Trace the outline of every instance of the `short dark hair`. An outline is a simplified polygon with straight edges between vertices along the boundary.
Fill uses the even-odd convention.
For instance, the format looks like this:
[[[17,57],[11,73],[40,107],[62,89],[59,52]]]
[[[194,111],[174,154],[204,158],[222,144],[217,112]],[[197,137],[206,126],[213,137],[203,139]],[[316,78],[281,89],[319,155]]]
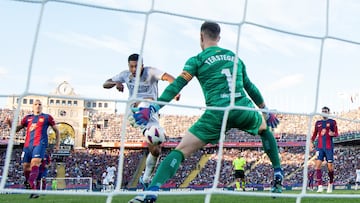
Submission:
[[[323,109],[321,110],[327,110],[329,113],[330,111],[329,107],[325,106],[321,108]]]
[[[135,54],[131,54],[128,58],[128,62],[133,61],[138,61],[139,59],[139,54],[133,53]]]
[[[202,32],[208,37],[211,39],[215,40],[219,35],[221,30],[219,24],[215,22],[207,21],[206,21],[202,24],[201,28],[201,32]]]

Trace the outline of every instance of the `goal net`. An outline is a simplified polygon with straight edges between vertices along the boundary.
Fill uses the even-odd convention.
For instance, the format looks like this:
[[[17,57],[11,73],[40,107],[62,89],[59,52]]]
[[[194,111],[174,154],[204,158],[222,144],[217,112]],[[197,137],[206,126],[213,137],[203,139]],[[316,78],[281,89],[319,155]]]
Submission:
[[[202,156],[210,160],[203,165],[188,164],[191,168],[182,170],[199,171],[199,175],[190,180],[185,190],[160,191],[159,195],[187,195],[200,194],[206,196],[204,203],[210,203],[213,194],[230,195],[292,197],[298,203],[304,198],[322,198],[326,196],[312,193],[307,190],[309,167],[313,167],[313,155],[309,148],[314,121],[322,116],[321,106],[329,106],[332,113],[329,117],[337,119],[341,137],[337,138],[338,143],[358,142],[360,129],[359,113],[360,99],[359,74],[360,32],[359,28],[360,3],[356,0],[298,1],[276,0],[230,0],[226,1],[204,0],[121,0],[1,0],[0,5],[0,60],[0,95],[1,123],[0,146],[2,150],[0,192],[30,193],[11,186],[23,184],[22,173],[14,169],[21,168],[19,159],[21,152],[16,151],[24,141],[24,132],[15,133],[15,126],[10,131],[4,120],[8,117],[14,118],[13,125],[31,110],[32,96],[44,98],[45,106],[58,105],[57,109],[43,109],[46,113],[57,115],[57,122],[70,123],[62,132],[67,143],[83,150],[88,160],[85,165],[94,163],[87,147],[102,147],[106,155],[117,154],[115,161],[107,156],[110,164],[117,165],[115,187],[108,190],[106,203],[110,203],[115,195],[137,195],[139,190],[129,190],[128,186],[138,178],[131,175],[143,169],[139,165],[132,169],[129,164],[142,159],[138,154],[125,151],[126,146],[137,150],[147,147],[138,141],[137,132],[129,131],[126,116],[130,105],[136,98],[127,99],[129,94],[127,88],[121,94],[114,88],[106,91],[102,85],[107,79],[127,68],[127,57],[133,53],[139,53],[143,58],[144,65],[154,66],[176,76],[180,74],[187,59],[201,52],[199,30],[205,20],[217,21],[221,26],[221,38],[219,45],[235,52],[245,63],[248,75],[261,91],[268,107],[280,117],[281,125],[275,130],[286,175],[284,184],[289,188],[297,188],[299,193],[268,194],[272,178],[270,162],[264,156],[259,139],[238,132],[222,131],[219,145],[209,151],[215,152],[215,156]],[[194,79],[182,90],[180,102],[172,102],[161,110],[163,115],[180,115],[188,121],[194,121],[192,116],[200,116],[205,108],[200,86]],[[230,161],[235,151],[248,152],[251,168],[245,173],[252,183],[251,187],[260,192],[247,191],[243,193],[224,189],[233,186],[234,180],[223,178],[231,175]],[[346,182],[354,179],[355,168],[344,164],[344,155],[358,158],[359,148],[353,145],[339,148],[335,160],[335,174],[346,174],[338,177],[335,188],[346,188]],[[96,195],[92,188],[92,178],[48,179],[45,193],[49,191],[52,181],[56,179],[60,194]],[[183,134],[177,131],[188,124],[170,125],[181,119],[175,116],[174,120],[162,120],[168,135],[175,132],[178,137],[171,137],[168,148],[173,148]],[[334,198],[360,198],[359,194],[332,194]],[[173,178],[168,185],[175,188],[183,184]],[[101,163],[85,169],[94,171],[105,165]],[[160,82],[159,94],[166,87],[167,82]],[[202,184],[206,185],[206,189],[195,190],[188,188],[195,188]],[[107,148],[118,148],[118,152],[106,151]],[[299,146],[294,152],[290,147]],[[336,165],[337,157],[342,165]],[[102,167],[96,174],[104,172]],[[239,107],[229,106],[230,110]],[[78,114],[76,108],[82,108]],[[254,143],[260,145],[254,148]]]
[[[43,181],[40,182],[40,189],[43,190],[62,190],[71,191],[82,192],[80,191],[87,192],[91,192],[92,190],[93,185],[92,178],[90,177],[69,177],[67,178],[45,178],[45,180],[46,186],[43,186]]]

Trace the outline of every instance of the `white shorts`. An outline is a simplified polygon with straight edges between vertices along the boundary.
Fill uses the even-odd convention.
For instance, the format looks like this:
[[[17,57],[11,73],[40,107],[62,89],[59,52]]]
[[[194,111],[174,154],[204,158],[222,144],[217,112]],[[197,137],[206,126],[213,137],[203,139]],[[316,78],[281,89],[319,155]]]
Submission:
[[[360,183],[360,176],[356,176],[356,178],[355,182]]]

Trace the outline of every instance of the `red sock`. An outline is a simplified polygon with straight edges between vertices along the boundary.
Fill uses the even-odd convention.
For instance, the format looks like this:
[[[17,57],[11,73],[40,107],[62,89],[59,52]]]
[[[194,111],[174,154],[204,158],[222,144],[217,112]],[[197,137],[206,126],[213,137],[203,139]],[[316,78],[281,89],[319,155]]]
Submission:
[[[334,171],[330,171],[328,172],[329,180],[330,184],[332,184],[334,179]]]
[[[30,175],[29,177],[29,181],[28,181],[32,189],[36,189],[35,182],[38,176],[39,172],[39,167],[37,166],[33,166],[31,169]]]
[[[44,177],[42,180],[42,190],[46,190],[46,179]]]
[[[318,185],[322,185],[322,173],[321,169],[316,169],[316,176],[318,184]]]
[[[24,171],[25,180],[28,181],[29,180],[30,172],[31,171]]]
[[[40,190],[40,180],[36,180],[36,189]]]

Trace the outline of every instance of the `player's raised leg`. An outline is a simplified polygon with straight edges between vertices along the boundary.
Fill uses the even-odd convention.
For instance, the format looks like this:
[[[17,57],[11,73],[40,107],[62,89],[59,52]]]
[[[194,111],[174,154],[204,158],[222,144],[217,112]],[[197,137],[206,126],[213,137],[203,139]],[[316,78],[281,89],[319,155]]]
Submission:
[[[148,124],[146,128],[144,129],[143,133],[148,144],[149,153],[146,160],[146,164],[144,174],[140,177],[139,181],[140,183],[143,187],[145,189],[147,188],[151,180],[151,176],[152,176],[154,170],[161,152],[161,145],[165,140],[165,133],[163,128],[158,124],[158,120],[157,115],[155,119],[154,117],[154,122]]]
[[[282,193],[282,189],[284,176],[284,173],[281,167],[279,154],[278,147],[277,143],[273,134],[270,129],[265,123],[264,118],[261,126],[259,130],[259,134],[261,138],[263,147],[265,152],[269,158],[271,162],[274,169],[274,178],[273,185],[271,189],[271,192],[276,193]]]
[[[146,165],[144,173],[140,178],[139,181],[145,190],[147,188],[151,180],[151,176],[153,172],[157,162],[158,158],[160,154],[160,146],[151,145],[151,147],[149,144],[149,153],[146,160]],[[155,155],[155,156],[153,155],[154,153]]]
[[[203,147],[205,143],[188,131],[187,133],[182,139],[178,146],[167,155],[164,160],[162,160],[151,183],[146,191],[159,191],[161,185],[162,185],[170,178],[175,174],[183,160],[194,152]],[[136,203],[151,202],[155,202],[157,198],[157,194],[152,194],[150,195],[139,195],[130,200],[128,203]]]

